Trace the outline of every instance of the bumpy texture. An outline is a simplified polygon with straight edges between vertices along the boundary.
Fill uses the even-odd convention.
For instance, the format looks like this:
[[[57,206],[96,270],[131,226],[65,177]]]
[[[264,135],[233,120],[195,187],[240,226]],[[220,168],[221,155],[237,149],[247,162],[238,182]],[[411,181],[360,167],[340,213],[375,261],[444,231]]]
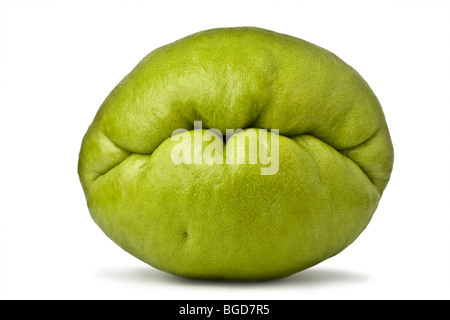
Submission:
[[[106,235],[129,253],[159,269],[185,277],[232,280],[257,280],[283,277],[312,266],[338,253],[354,241],[369,223],[390,177],[393,161],[393,150],[386,122],[379,102],[367,84],[357,72],[333,54],[308,42],[289,36],[258,28],[223,28],[197,33],[155,50],[145,57],[113,90],[103,103],[82,142],[78,171],[92,217]],[[180,127],[191,131],[183,134],[193,136],[195,120],[203,121],[203,129],[216,128],[224,134],[226,129],[251,128],[279,130],[279,171],[273,175],[260,175],[261,164],[173,164],[170,151],[177,143],[170,139],[172,132]]]

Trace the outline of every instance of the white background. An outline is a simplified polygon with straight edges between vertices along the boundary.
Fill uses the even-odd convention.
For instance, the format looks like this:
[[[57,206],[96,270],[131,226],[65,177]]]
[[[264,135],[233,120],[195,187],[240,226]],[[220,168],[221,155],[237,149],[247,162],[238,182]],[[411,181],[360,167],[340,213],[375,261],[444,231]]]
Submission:
[[[450,102],[450,1],[438,1],[122,1],[16,1],[0,1],[0,155],[0,298],[5,299],[450,299]],[[77,174],[77,161],[81,139],[103,99],[131,68],[151,50],[195,32],[211,27],[258,26],[302,38],[332,51],[356,69],[368,82],[382,103],[395,147],[395,164],[391,180],[372,221],[360,238],[342,253],[312,268],[282,280],[258,283],[222,283],[187,280],[160,272],[124,252],[103,234],[90,217]]]

